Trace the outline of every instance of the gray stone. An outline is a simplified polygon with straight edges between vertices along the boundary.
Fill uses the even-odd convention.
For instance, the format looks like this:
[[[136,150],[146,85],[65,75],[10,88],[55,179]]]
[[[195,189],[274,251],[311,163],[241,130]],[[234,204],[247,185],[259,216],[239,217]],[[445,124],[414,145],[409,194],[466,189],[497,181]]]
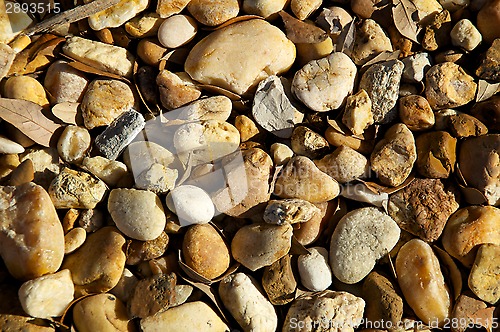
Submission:
[[[402,81],[413,83],[420,82],[425,78],[425,73],[431,66],[431,58],[429,53],[424,52],[420,53],[416,53],[401,60],[404,65],[402,76]]]

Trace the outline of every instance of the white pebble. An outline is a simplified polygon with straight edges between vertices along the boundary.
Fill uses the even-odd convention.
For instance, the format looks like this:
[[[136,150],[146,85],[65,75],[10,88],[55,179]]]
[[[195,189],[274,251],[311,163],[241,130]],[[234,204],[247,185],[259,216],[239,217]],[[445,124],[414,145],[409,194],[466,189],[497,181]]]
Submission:
[[[162,45],[168,48],[176,48],[186,44],[194,38],[197,32],[197,26],[196,21],[192,18],[188,16],[184,15],[175,15],[166,19],[161,25],[158,31],[158,39]]]
[[[302,285],[312,291],[322,291],[327,289],[332,284],[332,272],[329,266],[328,259],[328,253],[327,249],[320,247],[314,247],[308,249],[310,253],[298,256],[298,269]]]
[[[166,203],[168,208],[172,211],[177,214],[181,226],[187,226],[193,224],[204,224],[209,222],[212,218],[214,216],[215,210],[214,206],[210,197],[203,189],[192,185],[181,185],[170,192],[167,196]]]
[[[452,30],[450,34],[453,45],[461,47],[467,51],[471,51],[477,47],[482,41],[482,36],[478,29],[474,26],[470,20],[466,19],[463,19],[456,23]]]
[[[0,136],[0,154],[15,154],[22,153],[26,150],[21,145],[3,136]]]

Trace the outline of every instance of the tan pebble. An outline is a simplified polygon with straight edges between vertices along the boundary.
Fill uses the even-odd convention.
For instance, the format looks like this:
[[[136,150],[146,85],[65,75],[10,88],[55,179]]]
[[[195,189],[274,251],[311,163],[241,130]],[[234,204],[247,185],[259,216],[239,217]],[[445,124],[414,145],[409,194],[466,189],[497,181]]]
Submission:
[[[187,302],[187,301],[193,294],[194,289],[192,286],[188,285],[176,285],[175,288],[175,298],[173,302],[172,302],[170,306],[173,307],[181,305]]]
[[[362,135],[364,131],[369,126],[374,123],[373,114],[371,111],[372,105],[371,100],[369,96],[363,88],[355,94],[347,97],[346,102],[345,109],[344,113],[342,117],[342,121],[351,131],[355,135]]]
[[[332,153],[319,160],[315,161],[316,166],[322,171],[341,183],[346,183],[362,177],[368,176],[369,168],[368,159],[360,153],[345,145],[339,147]]]
[[[42,84],[35,79],[31,77],[27,76],[11,76],[5,83],[3,90],[3,94],[5,98],[20,99],[30,101],[43,107],[49,107],[49,102],[47,98],[45,90]]]
[[[263,17],[267,19],[267,18],[274,17],[279,11],[284,9],[288,2],[287,0],[243,0],[242,8],[245,13],[254,15],[258,15]]]
[[[264,212],[263,218],[267,223],[280,225],[285,224],[290,224],[303,223],[308,221],[316,214],[320,212],[318,208],[313,204],[300,199],[286,199],[282,200],[270,200],[268,203]]]
[[[162,70],[158,75],[156,81],[159,88],[161,102],[164,107],[170,110],[183,106],[197,99],[202,95],[200,90],[186,73],[174,73],[167,70]]]
[[[117,161],[113,161],[100,156],[94,157],[85,157],[82,162],[81,166],[88,171],[106,183],[109,187],[115,187],[120,180],[128,175],[127,167],[124,163]]]
[[[80,215],[80,210],[70,208],[66,213],[62,221],[62,223],[64,234],[66,234],[73,229],[76,222]]]
[[[221,95],[199,99],[183,107],[176,110],[176,118],[191,121],[201,121],[210,120],[227,121],[231,115],[232,107],[232,102],[228,97]]]
[[[303,20],[307,18],[315,11],[321,6],[322,2],[321,0],[292,0],[290,4],[291,9],[293,13],[299,20]]]
[[[17,154],[1,154],[0,157],[0,180],[4,179],[12,173],[19,165],[20,164],[19,157]]]
[[[315,214],[313,215],[311,219],[303,223],[293,225],[294,229],[294,235],[299,243],[305,246],[314,243],[321,235],[328,223],[333,213],[333,206],[331,202],[325,202],[323,203],[317,203],[313,204],[320,210]]]
[[[137,54],[141,60],[147,64],[152,66],[156,66],[160,63],[161,59],[165,54],[168,50],[162,46],[156,38],[145,38],[140,40],[137,46]]]
[[[446,10],[442,10],[442,11],[428,15],[425,19],[426,22],[424,32],[421,43],[423,48],[428,51],[435,51],[440,48],[444,46],[449,44],[450,38],[450,34],[452,27],[451,17],[450,13]],[[420,21],[423,22],[424,18]]]
[[[413,131],[420,131],[432,128],[435,122],[434,114],[431,107],[428,102],[424,97],[416,95],[409,95],[399,99],[399,115],[403,123],[406,124],[409,129]]]
[[[13,171],[9,180],[9,185],[14,186],[18,186],[33,181],[34,177],[34,172],[32,160],[28,159],[24,161]]]
[[[493,42],[495,39],[500,38],[500,32],[498,28],[500,24],[500,0],[492,0],[487,2],[486,2],[477,15],[477,26],[483,37],[486,42]]]
[[[457,332],[463,332],[467,330],[469,325],[474,325],[475,323],[474,315],[478,312],[487,308],[487,304],[482,301],[475,298],[470,292],[467,291],[462,294],[457,299],[453,310],[451,319],[459,323],[452,327],[450,331]]]
[[[100,30],[106,28],[114,28],[120,26],[135,16],[142,11],[146,9],[149,3],[147,0],[137,0],[131,1],[125,0],[121,0],[115,5],[107,9],[94,14],[90,15],[88,19],[88,23],[93,30]],[[85,0],[85,4],[91,1],[89,0]]]
[[[451,38],[453,45],[461,47],[467,51],[471,51],[477,47],[481,43],[482,37],[480,33],[477,28],[473,25],[471,21],[467,19],[462,19],[456,23],[451,32]]]
[[[448,132],[442,131],[435,131],[420,135],[416,140],[417,156],[416,166],[418,171],[422,176],[430,178],[449,178],[450,173],[454,171],[456,159],[456,150],[457,140],[451,136]]]
[[[303,126],[297,126],[293,131],[291,138],[291,147],[295,154],[305,156],[311,158],[316,158],[322,155],[329,150],[329,144],[327,140],[317,133],[307,127]]]
[[[265,267],[263,271],[262,282],[263,287],[270,301],[274,305],[284,305],[294,300],[297,283],[292,268],[291,255],[286,255],[269,266]]]
[[[69,124],[64,130],[59,139],[57,147],[59,154],[64,161],[71,163],[78,163],[82,161],[86,153],[89,149],[91,144],[91,138],[88,130],[82,127],[74,126]]]
[[[156,259],[164,254],[168,246],[169,242],[169,235],[163,232],[155,239],[146,241],[134,240],[130,241],[126,253],[127,257],[126,264],[129,265],[136,265],[143,261],[147,261],[152,259]]]
[[[377,272],[371,272],[363,282],[363,297],[366,302],[365,315],[367,320],[371,322],[383,322],[389,324],[398,324],[402,321],[403,311],[403,299],[398,293],[393,283],[385,276]]]
[[[151,13],[149,12],[142,15],[139,15],[133,18],[124,25],[125,31],[131,36],[135,38],[141,38],[152,37],[156,35],[161,24],[164,20],[156,13]]]
[[[451,115],[448,120],[448,128],[452,135],[458,138],[463,138],[473,136],[480,136],[488,134],[488,127],[484,124],[477,118],[467,114],[461,113],[462,114]]]
[[[498,263],[500,256],[500,245],[492,244],[484,244],[479,247],[473,266],[469,275],[468,284],[473,293],[481,299],[491,304],[497,303],[500,299],[500,267]]]
[[[138,281],[127,303],[127,307],[130,317],[135,318],[137,317],[144,318],[151,316],[161,311],[164,311],[169,308],[170,304],[175,299],[175,292],[176,276],[173,272],[172,274],[158,274],[151,277],[145,278]]]
[[[275,165],[277,166],[284,165],[294,156],[294,153],[292,149],[286,145],[281,143],[273,143],[270,148],[271,155]]]
[[[83,228],[79,227],[76,227],[72,229],[64,236],[65,242],[65,247],[64,251],[66,255],[72,253],[80,247],[82,246],[86,239],[87,232]]]
[[[236,0],[191,0],[187,6],[189,13],[199,22],[204,25],[211,26],[215,26],[221,24],[238,15],[239,9],[239,2]]]
[[[103,227],[106,221],[104,215],[102,211],[97,209],[85,209],[80,211],[78,219],[78,225],[82,228],[88,233],[92,233]]]
[[[350,2],[350,6],[353,12],[363,19],[371,18],[374,12],[378,9],[376,5],[380,2],[382,1],[380,0],[354,0]]]
[[[261,134],[260,133],[260,130],[252,119],[245,115],[238,115],[235,119],[235,126],[238,130],[240,133],[241,141],[244,142],[255,139],[257,135]]]
[[[365,19],[360,28],[356,30],[356,35],[352,53],[353,62],[359,65],[363,65],[380,53],[385,51],[392,52],[392,45],[390,40],[386,33],[378,23],[371,19]]]
[[[196,21],[192,18],[188,16],[184,15],[174,15],[166,19],[165,19],[159,28],[158,33],[158,39],[163,46],[169,48],[177,48],[186,44],[192,40],[196,36],[197,30],[197,25]]]
[[[47,90],[55,99],[54,103],[73,102],[79,102],[82,98],[88,84],[88,80],[84,73],[68,65],[69,64],[65,61],[60,60],[53,63],[47,70],[44,81],[44,85]]]
[[[297,52],[297,56],[298,64],[302,66],[313,60],[320,59],[329,55],[334,51],[334,45],[332,39],[329,37],[323,41],[318,43],[311,44],[299,43],[296,44]]]
[[[181,12],[188,4],[191,0],[158,0],[157,2],[156,13],[162,18],[167,18],[175,14],[177,14]]]

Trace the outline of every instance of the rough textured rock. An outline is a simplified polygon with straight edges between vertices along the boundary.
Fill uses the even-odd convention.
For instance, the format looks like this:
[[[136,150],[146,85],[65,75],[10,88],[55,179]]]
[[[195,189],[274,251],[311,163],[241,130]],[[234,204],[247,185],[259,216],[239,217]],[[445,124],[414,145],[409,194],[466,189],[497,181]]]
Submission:
[[[391,195],[388,204],[388,211],[390,215],[398,224],[401,229],[405,230],[427,242],[434,242],[439,238],[449,218],[459,207],[459,196],[458,192],[454,187],[446,186],[438,179],[416,179],[405,188]]]
[[[127,166],[123,163],[118,161],[113,161],[106,158],[99,156],[94,157],[85,157],[82,162],[81,167],[91,173],[98,178],[105,182],[109,187],[114,187],[118,184],[120,180],[127,176],[128,174]]]
[[[236,0],[191,0],[187,6],[189,13],[199,22],[204,25],[211,26],[215,26],[221,24],[238,15],[239,9],[239,2]]]
[[[473,266],[469,275],[468,284],[470,288],[477,297],[491,304],[497,303],[500,299],[500,268],[498,261],[500,258],[500,245],[494,244],[484,244],[479,247]]]
[[[426,52],[421,52],[407,57],[401,60],[404,65],[402,76],[403,81],[412,83],[421,82],[424,78],[427,71],[431,66],[431,56]]]
[[[387,51],[388,52],[392,52],[393,48],[390,40],[386,33],[378,23],[371,19],[365,19],[359,28],[356,29],[356,35],[351,56],[356,65],[362,65],[369,61],[380,53]]]
[[[376,172],[380,181],[384,184],[391,186],[397,186],[403,183],[412,171],[413,165],[417,158],[415,142],[413,135],[406,125],[400,123],[391,127],[386,133],[383,139],[378,142],[373,151],[370,157],[371,166],[372,170]]]
[[[404,67],[403,63],[397,59],[375,64],[369,67],[362,76],[359,86],[359,89],[364,89],[369,96],[372,103],[372,107],[371,109],[375,123],[380,123],[384,124],[392,122],[397,117],[397,109],[395,108],[398,97],[401,78]]]
[[[99,294],[85,298],[77,303],[72,310],[75,327],[81,332],[106,331],[133,331],[133,322],[129,320],[125,305],[113,295],[109,294]]]
[[[332,153],[319,160],[315,161],[316,166],[323,172],[329,175],[340,183],[346,183],[361,177],[368,175],[369,169],[368,161],[365,156],[349,147],[343,145],[339,147]]]
[[[281,73],[289,69],[295,59],[295,47],[279,29],[262,20],[249,20],[242,22],[236,23],[212,33],[197,44],[190,52],[185,63],[185,70],[193,79],[205,84],[214,84],[240,94],[244,93],[268,76]],[[259,43],[254,42],[259,39]]]
[[[429,129],[433,127],[435,123],[435,117],[432,109],[428,102],[424,97],[417,95],[409,95],[399,99],[399,115],[402,121],[410,130],[415,131],[420,131]]]
[[[6,331],[44,332],[54,332],[57,330],[53,327],[45,326],[41,326],[30,323],[34,319],[30,317],[11,314],[0,314],[0,326]]]
[[[293,0],[290,2],[290,6],[293,13],[299,20],[303,20],[307,18],[315,11],[321,6],[322,2],[321,0]]]
[[[126,263],[128,265],[136,265],[142,262],[157,258],[163,255],[167,249],[169,242],[169,238],[167,233],[163,232],[156,239],[147,241],[134,240],[130,241],[128,245],[126,254],[127,258]]]
[[[349,129],[355,135],[362,135],[365,129],[367,129],[370,125],[374,123],[373,114],[371,110],[373,105],[369,96],[364,89],[360,89],[356,94],[347,97],[346,102],[345,109],[344,113],[342,117],[342,121]]]
[[[296,199],[286,199],[282,200],[270,200],[265,209],[263,218],[267,223],[280,225],[285,224],[290,224],[301,223],[309,221],[315,214],[319,212],[318,208],[314,205],[304,200]]]
[[[132,1],[122,0],[115,5],[105,10],[95,14],[89,16],[88,20],[90,27],[94,30],[101,30],[105,28],[114,28],[120,26],[135,16],[139,13],[147,8],[149,1],[147,0],[136,0]],[[87,3],[91,2],[91,0],[86,0],[83,2]]]
[[[487,126],[478,119],[473,116],[464,113],[460,113],[455,115],[451,115],[448,120],[448,124],[449,130],[453,136],[459,138],[463,138],[473,136],[479,136],[487,134],[488,130]]]
[[[349,57],[343,53],[336,52],[324,58],[312,61],[307,64],[301,69],[295,73],[292,83],[292,91],[297,98],[313,111],[324,112],[340,108],[345,102],[346,97],[352,92],[356,75],[357,69],[355,65]]]
[[[283,225],[257,224],[252,224],[241,228],[237,231],[231,243],[231,252],[234,259],[246,267],[253,271],[272,264],[287,254],[291,247],[292,230],[292,226],[287,224]]]
[[[19,162],[23,162],[28,159],[32,160],[34,171],[34,182],[40,185],[47,190],[50,184],[57,174],[59,174],[62,166],[59,162],[59,156],[56,148],[33,148],[27,150],[19,156]]]
[[[269,300],[274,305],[284,305],[294,300],[295,296],[295,292],[297,285],[292,268],[291,255],[286,255],[269,266],[266,266],[263,271],[262,284]]]
[[[328,141],[319,134],[305,126],[297,126],[293,131],[291,138],[291,147],[293,151],[296,155],[300,155],[305,156],[309,158],[316,158],[322,155],[328,151],[329,147]]]
[[[456,150],[457,140],[451,136],[448,132],[442,131],[436,131],[434,132],[425,133],[416,138],[416,144],[417,153],[416,168],[421,175],[428,178],[449,178],[450,173],[454,171],[456,159]]]
[[[389,322],[395,326],[401,322],[403,313],[403,300],[396,290],[395,287],[389,279],[377,272],[371,272],[367,277],[363,283],[363,298],[366,302],[365,315],[366,319],[371,322],[380,322],[381,326],[388,326]]]
[[[459,322],[463,322],[465,324],[459,324],[455,327],[452,327],[451,331],[456,332],[464,332],[467,328],[468,325],[474,325],[476,322],[474,316],[479,311],[487,308],[487,304],[482,301],[472,297],[473,295],[467,292],[460,295],[456,301],[452,314],[451,318]]]
[[[70,125],[65,128],[58,141],[57,146],[59,154],[64,161],[71,163],[78,163],[82,161],[91,144],[91,137],[88,131],[84,128],[76,126]]]
[[[278,319],[274,308],[272,305],[262,293],[256,281],[249,276],[243,273],[235,273],[224,278],[219,285],[219,294],[224,305],[244,330],[253,331],[273,331],[277,329]]]
[[[145,278],[138,281],[127,303],[127,307],[130,317],[136,318],[134,317],[145,318],[151,316],[161,311],[168,309],[170,304],[175,300],[175,285],[177,280],[176,275],[172,273],[173,274],[157,274],[151,277]]]
[[[332,273],[328,261],[328,250],[322,247],[312,247],[307,250],[311,253],[298,256],[298,269],[302,285],[309,290],[314,292],[326,290],[332,283]]]
[[[495,82],[500,82],[500,38],[493,41],[491,46],[487,51],[484,58],[481,63],[479,67],[476,71],[476,75],[482,79],[491,80]]]
[[[335,276],[342,282],[349,284],[357,283],[369,274],[378,260],[387,254],[397,244],[400,234],[400,230],[395,221],[388,215],[373,207],[367,207],[354,210],[346,214],[338,223],[331,238],[330,247],[330,265]]]
[[[480,33],[470,20],[466,19],[462,19],[456,23],[451,32],[450,37],[451,35],[452,44],[455,46],[459,46],[467,51],[471,51],[477,47],[482,41],[482,37]]]
[[[136,16],[124,24],[124,28],[127,33],[131,36],[135,38],[144,38],[156,36],[158,31],[161,24],[164,20],[156,13],[152,12],[144,12]]]
[[[430,14],[426,19],[426,24],[423,35],[421,43],[423,48],[428,51],[436,51],[438,48],[442,48],[450,44],[450,34],[452,27],[450,11],[445,10],[444,10]]]
[[[250,141],[259,140],[263,136],[262,134],[264,133],[251,118],[245,115],[237,115],[234,121],[234,124],[240,134],[241,142],[246,142]]]

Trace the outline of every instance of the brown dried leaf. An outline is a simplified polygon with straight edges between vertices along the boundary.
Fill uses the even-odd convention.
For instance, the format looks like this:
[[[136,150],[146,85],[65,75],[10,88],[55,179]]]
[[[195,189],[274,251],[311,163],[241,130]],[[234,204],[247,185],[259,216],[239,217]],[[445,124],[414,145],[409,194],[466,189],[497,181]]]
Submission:
[[[63,122],[67,124],[77,125],[78,123],[79,107],[80,103],[65,102],[54,105],[52,108],[52,114],[57,118]],[[80,116],[81,118],[81,113]]]
[[[383,193],[392,194],[404,188],[410,184],[415,178],[415,174],[411,173],[407,178],[401,185],[394,187],[387,187],[374,182],[369,181],[365,181],[361,179],[357,179],[366,185],[368,189],[372,191],[377,194]]]
[[[160,60],[161,61],[163,60],[177,64],[184,64],[185,61],[189,53],[190,49],[186,48],[178,48],[170,51],[165,54]],[[158,70],[162,70],[166,68],[161,68]]]
[[[21,75],[29,74],[42,69],[50,64],[56,56],[56,48],[66,39],[50,34],[44,34],[34,41],[29,47],[18,53],[9,71],[8,76],[16,74]],[[38,56],[39,52],[41,56]]]
[[[432,246],[434,250],[440,258],[442,265],[443,263],[446,271],[451,282],[454,295],[454,299],[457,300],[460,295],[462,291],[462,284],[463,284],[461,272],[455,262],[452,258],[447,252],[440,248],[435,245]]]
[[[500,91],[500,83],[496,83],[492,84],[480,79],[478,83],[478,86],[476,98],[476,102],[480,102],[488,99]]]
[[[302,245],[293,234],[291,242],[291,248],[289,252],[289,254],[294,255],[301,255],[310,254],[309,250]]]
[[[355,24],[356,18],[353,19],[353,20],[344,27],[337,41],[336,47],[336,51],[345,53],[349,55],[352,53],[354,45],[356,32],[356,28]]]
[[[418,17],[417,13],[418,11],[415,5],[411,1],[407,0],[393,0],[394,7],[392,9],[393,18],[395,26],[400,33],[400,34],[414,42],[419,43],[417,36],[420,33],[421,29],[418,24]]]
[[[289,39],[294,43],[303,43],[310,44],[319,43],[324,41],[328,38],[328,34],[320,28],[311,24],[306,23],[294,17],[283,11],[278,12],[284,23],[286,31],[287,38]]]
[[[51,139],[57,129],[62,127],[45,116],[42,112],[43,108],[39,105],[29,101],[14,99],[0,98],[0,118],[8,122],[13,125],[31,139],[37,143],[44,146],[49,147]]]
[[[480,205],[486,203],[487,199],[482,192],[475,188],[471,187],[466,187],[459,183],[458,185],[466,201],[470,204],[476,205]]]

